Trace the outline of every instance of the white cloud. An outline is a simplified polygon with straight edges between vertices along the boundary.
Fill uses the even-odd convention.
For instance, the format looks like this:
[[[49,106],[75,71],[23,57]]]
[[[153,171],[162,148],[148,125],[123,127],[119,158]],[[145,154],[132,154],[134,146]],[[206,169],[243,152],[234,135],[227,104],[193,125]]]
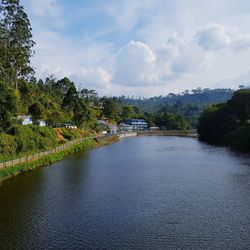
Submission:
[[[250,69],[247,70],[241,74],[237,76],[232,78],[224,79],[220,81],[213,86],[216,88],[221,88],[223,87],[228,88],[229,86],[234,88],[237,89],[239,85],[250,86]]]
[[[236,52],[242,50],[244,50],[250,48],[250,33],[246,34],[241,34],[236,28],[232,27],[228,27],[222,24],[209,24],[207,27],[200,30],[196,33],[195,37],[196,39],[198,44],[205,50],[210,51],[214,51],[227,48],[230,49],[234,50]]]
[[[60,2],[61,1],[55,0],[26,0],[27,2],[27,6],[29,9],[30,13],[31,21],[35,23],[39,26],[46,26],[49,30],[52,26],[56,29],[61,29],[65,27],[65,22],[62,5],[61,7]]]
[[[153,9],[156,8],[161,1],[159,0],[140,0],[132,1],[122,0],[118,1],[114,0],[116,1],[109,1],[104,8],[105,12],[109,15],[115,20],[116,24],[119,28],[123,30],[128,31],[134,28],[140,21],[143,17],[142,13],[144,13]]]
[[[198,44],[205,50],[216,50],[224,48],[228,46],[231,42],[231,38],[226,29],[223,25],[219,24],[212,24],[210,25],[204,29],[197,32],[196,36]]]
[[[110,86],[111,75],[105,70],[106,69],[100,68],[90,69],[82,68],[80,72],[77,72],[69,75],[69,76],[72,80],[76,81],[79,87],[84,88],[84,87],[91,88],[98,87],[96,88],[102,89],[109,88]]]
[[[169,92],[198,87],[210,87],[224,79],[235,79],[249,69],[250,61],[250,33],[249,28],[250,16],[247,10],[250,4],[243,0],[212,0],[208,2],[204,0],[199,1],[191,0],[184,1],[160,0],[145,0],[129,1],[125,0],[83,1],[76,1],[42,0],[21,0],[28,11],[33,29],[34,40],[38,43],[35,48],[36,54],[32,61],[37,71],[38,77],[44,77],[54,73],[58,78],[66,76],[70,77],[77,83],[82,83],[89,88],[94,88],[101,94],[128,94],[155,95]],[[233,84],[229,80],[227,84]]]
[[[38,16],[43,16],[47,14],[51,14],[51,15],[55,14],[58,10],[59,9],[57,5],[55,0],[29,0],[29,2],[34,14]]]
[[[232,50],[233,48],[236,52],[248,49],[250,48],[250,34],[238,34],[240,35],[236,35],[234,41],[232,43]]]
[[[207,60],[206,56],[196,44],[192,40],[188,41],[176,34],[173,34],[168,40],[165,44],[161,45],[157,49],[157,55],[158,67],[162,68],[162,66],[165,67],[165,70],[162,70],[162,75],[163,79],[165,74],[168,78],[171,73],[176,76],[183,74],[193,74],[200,70],[203,67]]]
[[[120,48],[118,52],[115,57],[114,75],[112,81],[115,83],[123,85],[134,86],[139,85],[143,86],[149,84],[155,83],[158,80],[155,65],[156,57],[154,53],[151,48],[147,45],[141,42],[137,42],[131,41],[126,45]]]

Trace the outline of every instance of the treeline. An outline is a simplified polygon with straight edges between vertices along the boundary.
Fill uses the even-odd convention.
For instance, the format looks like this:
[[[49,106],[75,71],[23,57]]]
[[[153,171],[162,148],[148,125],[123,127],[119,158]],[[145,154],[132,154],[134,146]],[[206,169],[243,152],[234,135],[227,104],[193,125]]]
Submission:
[[[205,141],[212,144],[221,145],[225,145],[237,150],[246,151],[250,152],[250,90],[244,89],[246,90],[240,90],[235,92],[230,100],[225,103],[214,105],[208,108],[201,114],[198,125],[198,131],[200,140]]]
[[[199,88],[191,90],[186,90],[180,94],[170,93],[165,96],[158,96],[146,98],[123,96],[117,98],[123,102],[121,103],[130,104],[139,107],[146,111],[156,112],[166,106],[173,106],[178,103],[182,103],[183,105],[192,104],[200,106],[207,106],[212,104],[224,102],[228,100],[232,97],[234,90],[230,89],[213,89],[197,87]],[[238,87],[243,87],[242,85]]]
[[[202,112],[204,108],[213,104],[224,102],[228,101],[232,96],[234,91],[231,89],[213,89],[205,88],[203,89],[199,87],[190,91],[186,90],[182,93],[178,94],[170,93],[166,96],[162,96],[146,98],[141,98],[121,96],[122,97],[117,98],[124,104],[134,105],[145,112],[151,113],[166,112],[174,114],[177,114],[185,119],[192,128],[196,127],[200,113]]]

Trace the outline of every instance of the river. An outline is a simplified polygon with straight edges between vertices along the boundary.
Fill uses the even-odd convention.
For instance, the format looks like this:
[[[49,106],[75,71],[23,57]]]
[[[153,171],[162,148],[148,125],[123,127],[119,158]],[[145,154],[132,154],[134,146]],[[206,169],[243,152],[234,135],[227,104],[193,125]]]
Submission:
[[[11,248],[33,249],[44,248],[63,248],[70,249],[74,248],[143,249],[250,249],[250,157],[233,152],[227,149],[210,146],[191,138],[143,136],[124,139],[117,143],[94,150],[73,155],[58,163],[16,177],[4,182],[0,188],[0,249]]]

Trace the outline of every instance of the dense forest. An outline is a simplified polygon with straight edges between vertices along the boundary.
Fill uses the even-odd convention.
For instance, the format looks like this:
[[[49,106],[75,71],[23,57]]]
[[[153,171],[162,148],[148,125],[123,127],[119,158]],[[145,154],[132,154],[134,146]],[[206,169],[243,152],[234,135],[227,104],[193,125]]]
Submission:
[[[198,131],[200,139],[207,142],[213,144],[230,146],[232,148],[237,150],[246,151],[250,152],[250,90],[245,89],[236,91],[231,99],[225,103],[213,105],[204,110],[200,117],[198,125]]]

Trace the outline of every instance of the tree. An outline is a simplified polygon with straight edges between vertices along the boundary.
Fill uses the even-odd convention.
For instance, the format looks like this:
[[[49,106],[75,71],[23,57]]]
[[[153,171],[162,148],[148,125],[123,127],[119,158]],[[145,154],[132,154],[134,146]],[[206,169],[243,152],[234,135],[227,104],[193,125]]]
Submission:
[[[78,100],[75,105],[74,108],[73,120],[77,126],[82,126],[83,123],[87,121],[91,118],[91,113],[83,99],[78,99]]]
[[[228,105],[232,113],[239,119],[244,122],[250,119],[250,90],[244,89],[243,89],[235,92],[231,100],[228,101]]]
[[[78,99],[78,94],[74,85],[70,87],[67,92],[65,96],[64,97],[62,104],[62,108],[65,110],[70,112],[73,111],[75,105]]]
[[[118,118],[118,114],[120,110],[120,103],[114,98],[104,98],[103,105],[103,115],[109,119],[113,120],[117,120]]]
[[[198,127],[199,139],[214,144],[226,145],[236,149],[250,152],[250,138],[249,134],[250,128],[250,90],[237,90],[234,94],[231,100],[226,103],[214,105],[204,110],[201,115],[199,119]]]
[[[7,82],[15,85],[16,89],[18,85],[18,79],[23,77],[27,77],[31,73],[33,73],[33,69],[30,65],[30,58],[33,54],[32,48],[35,43],[32,39],[31,28],[29,20],[27,15],[24,11],[22,4],[21,6],[19,0],[1,0],[0,7],[0,29],[1,33],[0,38],[0,76]]]
[[[61,125],[62,120],[62,116],[63,116],[61,112],[56,110],[54,110],[50,112],[47,115],[47,119],[45,120],[47,125],[53,127],[60,127]]]
[[[38,102],[37,102],[33,104],[29,107],[29,113],[32,117],[33,122],[36,123],[39,119],[43,119],[45,115],[45,110],[42,104]]]
[[[14,91],[7,86],[6,84],[0,83],[0,130],[2,130],[6,131],[10,126],[12,122],[13,116],[14,116],[17,109],[17,98],[15,95]]]
[[[57,91],[60,95],[65,95],[71,87],[74,87],[74,83],[70,81],[67,77],[64,78],[56,82],[53,86],[53,90]]]
[[[122,106],[122,110],[121,114],[122,120],[127,120],[133,118],[134,114],[135,115],[134,111],[133,106],[128,105],[126,106]]]
[[[82,89],[80,92],[80,97],[82,97],[85,101],[90,102],[95,102],[97,99],[98,95],[96,91],[94,90]]]

